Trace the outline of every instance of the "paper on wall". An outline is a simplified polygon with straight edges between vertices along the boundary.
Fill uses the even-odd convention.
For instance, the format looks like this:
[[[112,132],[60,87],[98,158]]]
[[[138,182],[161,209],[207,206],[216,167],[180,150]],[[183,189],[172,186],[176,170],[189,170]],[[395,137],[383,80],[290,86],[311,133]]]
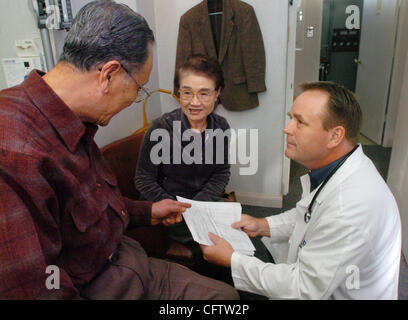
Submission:
[[[30,72],[35,69],[41,69],[41,61],[39,57],[33,57],[29,58],[3,58],[2,61],[3,70],[5,75],[7,86],[10,87],[17,85],[24,81]]]

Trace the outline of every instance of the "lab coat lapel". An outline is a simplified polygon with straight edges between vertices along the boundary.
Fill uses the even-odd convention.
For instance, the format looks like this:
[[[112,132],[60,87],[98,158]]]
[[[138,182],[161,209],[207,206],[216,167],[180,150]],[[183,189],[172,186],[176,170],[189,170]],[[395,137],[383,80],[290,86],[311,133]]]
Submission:
[[[308,173],[300,178],[303,192],[302,198],[296,205],[296,222],[294,230],[290,239],[290,244],[287,261],[288,264],[296,262],[298,255],[299,246],[303,240],[307,229],[310,222],[305,224],[304,216],[313,197],[317,190],[317,188],[312,192],[310,194],[310,179]]]
[[[335,188],[347,178],[354,173],[361,164],[364,158],[364,155],[361,144],[356,151],[352,154],[338,170],[328,182],[319,195],[316,199],[316,203],[321,204],[323,199],[325,199],[327,195],[331,193]]]
[[[297,261],[299,246],[302,242],[304,240],[305,234],[309,226],[317,219],[319,219],[320,213],[318,209],[326,195],[330,194],[338,185],[340,183],[349,176],[353,174],[354,170],[359,167],[360,163],[364,158],[364,156],[361,145],[360,145],[358,149],[354,152],[338,170],[328,182],[318,196],[312,209],[313,213],[309,222],[305,224],[304,216],[315,194],[320,186],[316,188],[310,194],[310,178],[308,174],[301,177],[302,190],[303,190],[302,198],[296,205],[296,224],[290,242],[287,263],[293,263]]]

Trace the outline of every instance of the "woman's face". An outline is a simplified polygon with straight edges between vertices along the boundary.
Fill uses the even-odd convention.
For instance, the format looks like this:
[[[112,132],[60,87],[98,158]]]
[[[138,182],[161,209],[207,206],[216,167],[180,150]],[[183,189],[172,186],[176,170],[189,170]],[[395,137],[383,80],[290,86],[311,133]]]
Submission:
[[[201,124],[205,123],[207,116],[213,112],[220,90],[216,91],[215,88],[215,81],[203,75],[196,74],[192,72],[186,72],[181,74],[180,79],[180,101],[182,110],[187,117],[191,125],[196,124]]]

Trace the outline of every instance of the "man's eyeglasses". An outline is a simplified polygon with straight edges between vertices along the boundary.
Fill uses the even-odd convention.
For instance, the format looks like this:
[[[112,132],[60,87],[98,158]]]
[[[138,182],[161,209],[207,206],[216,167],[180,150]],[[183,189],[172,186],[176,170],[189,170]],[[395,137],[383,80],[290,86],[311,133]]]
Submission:
[[[139,103],[145,100],[147,96],[150,97],[151,95],[148,90],[138,83],[138,82],[125,67],[121,64],[121,66],[123,69],[137,85],[138,87],[138,96],[134,103]],[[103,70],[101,69],[103,68],[98,68],[99,71]],[[140,90],[142,90],[142,92],[140,95]]]
[[[146,89],[141,85],[138,82],[126,68],[121,64],[121,66],[126,73],[133,79],[139,88],[138,91],[138,96],[134,103],[139,103],[145,100],[146,97],[150,97],[151,95],[147,89]],[[140,95],[140,90],[142,90],[142,92]]]
[[[211,90],[202,90],[196,93],[189,89],[180,89],[179,91],[181,100],[187,102],[191,102],[195,95],[196,97],[197,95],[198,100],[203,103],[207,103],[210,102],[214,92],[216,91],[215,89]]]

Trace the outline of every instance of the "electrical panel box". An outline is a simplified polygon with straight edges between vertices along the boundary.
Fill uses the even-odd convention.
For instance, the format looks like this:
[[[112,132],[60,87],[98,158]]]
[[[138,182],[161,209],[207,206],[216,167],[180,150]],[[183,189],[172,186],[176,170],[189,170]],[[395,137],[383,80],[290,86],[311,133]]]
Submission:
[[[334,29],[332,39],[332,52],[358,52],[359,50],[360,30],[358,29],[336,28],[338,29]]]

